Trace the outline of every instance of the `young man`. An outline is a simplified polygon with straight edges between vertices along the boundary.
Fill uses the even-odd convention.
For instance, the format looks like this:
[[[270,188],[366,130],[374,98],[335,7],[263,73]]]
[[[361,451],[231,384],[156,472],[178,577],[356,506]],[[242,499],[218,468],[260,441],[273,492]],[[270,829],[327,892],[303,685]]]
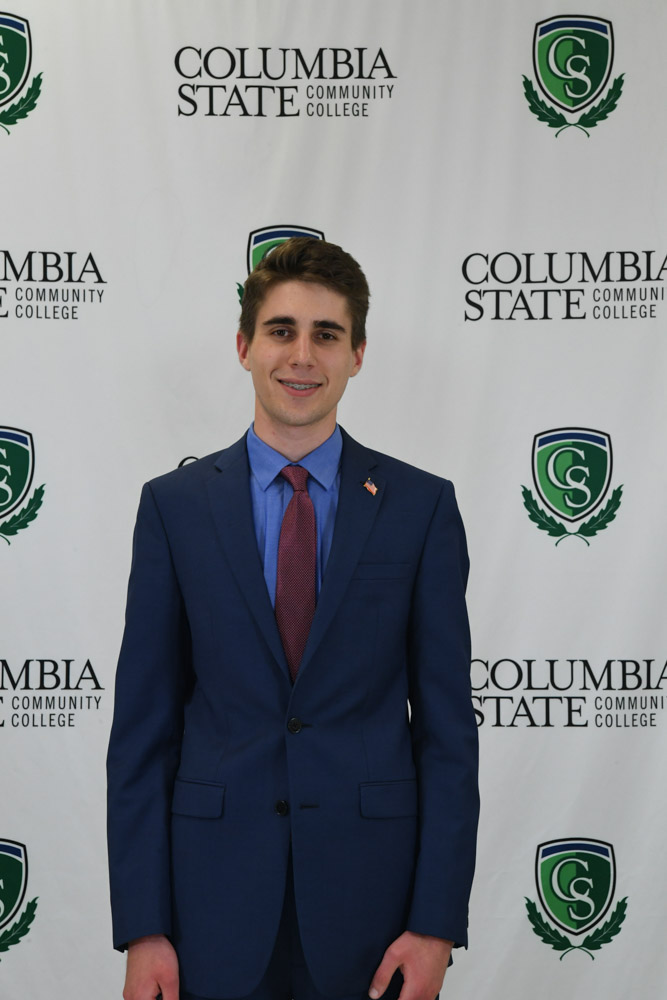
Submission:
[[[229,448],[145,485],[138,514],[109,756],[109,847],[115,946],[129,949],[124,1000],[198,998],[272,1000],[364,999],[435,1000],[453,947],[467,944],[467,905],[473,871],[477,812],[477,731],[470,698],[468,629],[464,598],[468,565],[464,535],[451,483],[360,446],[336,424],[336,404],[364,361],[368,285],[358,264],[339,247],[311,238],[290,239],[258,264],[246,283],[237,346],[240,363],[253,377],[256,419],[245,437]]]

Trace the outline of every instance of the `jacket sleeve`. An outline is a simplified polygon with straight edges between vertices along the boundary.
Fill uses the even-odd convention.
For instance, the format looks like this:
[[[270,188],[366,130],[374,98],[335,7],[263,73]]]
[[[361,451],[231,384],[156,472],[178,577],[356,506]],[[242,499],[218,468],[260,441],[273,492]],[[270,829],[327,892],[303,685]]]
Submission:
[[[479,800],[477,782],[478,752],[477,727],[472,705],[470,677],[470,642],[465,593],[469,565],[464,531],[451,483],[445,481],[428,529],[413,593],[409,645],[411,732],[419,786],[419,848],[407,930],[446,938],[467,947],[467,910],[474,869]]]
[[[190,644],[187,620],[166,534],[150,484],[143,487],[135,531],[124,635],[117,669],[114,716],[107,759],[108,793],[108,845],[114,946],[122,950],[131,939],[153,933],[171,934],[171,921],[169,832],[172,789],[179,760],[183,725],[183,706],[190,670]]]

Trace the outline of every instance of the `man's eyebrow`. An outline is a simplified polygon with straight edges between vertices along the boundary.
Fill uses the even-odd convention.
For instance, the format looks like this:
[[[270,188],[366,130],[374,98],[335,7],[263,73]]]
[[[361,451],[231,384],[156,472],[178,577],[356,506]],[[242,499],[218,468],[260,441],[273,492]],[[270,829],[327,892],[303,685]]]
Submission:
[[[319,328],[323,328],[337,330],[345,333],[345,327],[337,322],[332,320],[324,319],[322,320],[318,320],[313,323],[314,327]]]
[[[274,316],[264,321],[262,325],[267,326],[275,325],[296,326],[296,319],[291,316]],[[336,321],[327,319],[313,321],[313,327],[319,329],[323,328],[345,332],[345,327]]]
[[[288,316],[275,316],[270,318],[263,322],[263,325],[266,326],[277,324],[286,325],[296,325],[296,321],[294,317]]]

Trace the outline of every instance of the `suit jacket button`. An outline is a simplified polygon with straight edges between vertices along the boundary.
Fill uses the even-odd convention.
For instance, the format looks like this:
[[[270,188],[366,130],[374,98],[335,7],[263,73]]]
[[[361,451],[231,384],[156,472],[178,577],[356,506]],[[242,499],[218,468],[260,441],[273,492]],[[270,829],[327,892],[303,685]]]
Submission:
[[[287,815],[289,811],[289,806],[287,800],[278,800],[275,804],[275,811],[278,815],[283,816]]]
[[[302,728],[302,723],[300,719],[293,717],[288,722],[287,727],[290,733],[295,734],[299,733]]]

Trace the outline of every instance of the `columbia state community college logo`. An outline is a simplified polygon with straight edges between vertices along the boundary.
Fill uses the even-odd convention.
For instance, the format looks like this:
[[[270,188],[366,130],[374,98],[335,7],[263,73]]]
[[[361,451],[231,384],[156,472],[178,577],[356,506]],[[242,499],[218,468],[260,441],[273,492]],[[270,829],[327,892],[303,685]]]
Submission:
[[[598,926],[613,902],[616,880],[616,866],[613,846],[608,843],[587,838],[564,838],[540,844],[537,849],[535,875],[538,896],[548,921],[540,912],[535,902],[525,897],[528,918],[535,933],[542,941],[561,953],[561,959],[574,950],[582,950],[594,960],[593,951],[599,950],[618,934],[625,919],[627,906],[627,896],[620,900],[605,923]],[[577,938],[586,933],[581,943],[577,943]]]
[[[32,44],[29,24],[27,20],[19,16],[0,12],[0,126],[8,135],[12,126],[27,116],[35,108],[41,89],[42,74],[35,75],[28,86],[32,57]]]
[[[308,237],[324,240],[324,232],[309,227],[283,224],[264,227],[250,232],[247,247],[247,269],[249,275],[258,263],[278,246],[290,238],[299,237]],[[239,297],[239,301],[242,301],[243,287],[242,283],[237,283],[237,290]]]
[[[597,104],[592,104],[603,92],[610,78],[614,55],[614,40],[612,22],[601,18],[581,15],[561,15],[536,23],[533,46],[533,65],[538,86],[547,100],[543,101],[527,75],[523,77],[524,92],[530,109],[539,121],[556,130],[556,137],[565,130],[574,127],[589,135],[589,131],[607,118],[616,107],[622,92],[624,75],[618,75]]]
[[[18,943],[27,934],[34,919],[37,907],[37,897],[28,903],[18,920],[14,920],[22,905],[27,890],[28,874],[28,859],[25,845],[14,841],[0,839],[0,953],[6,952],[9,948]]]
[[[615,518],[620,505],[623,486],[615,488],[606,504],[600,508],[610,486],[612,470],[612,448],[610,436],[604,432],[585,428],[559,428],[534,435],[532,462],[533,480],[541,505],[528,487],[522,486],[523,502],[531,521],[556,540],[556,545],[566,538],[578,537],[589,546],[588,540],[607,527]]]
[[[0,427],[0,537],[10,545],[10,538],[27,527],[35,518],[43,502],[44,485],[36,487],[27,503],[23,505],[31,488],[34,471],[34,445],[32,435],[27,431],[11,427]]]

